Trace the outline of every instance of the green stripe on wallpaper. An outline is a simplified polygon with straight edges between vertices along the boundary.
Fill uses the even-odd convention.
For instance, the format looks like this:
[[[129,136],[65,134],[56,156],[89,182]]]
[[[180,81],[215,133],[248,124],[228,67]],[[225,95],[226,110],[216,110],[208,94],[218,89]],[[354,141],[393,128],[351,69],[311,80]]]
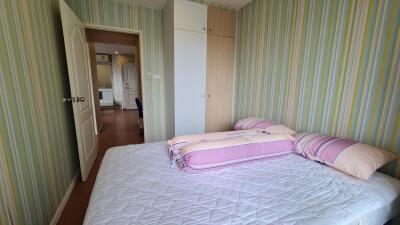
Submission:
[[[237,62],[235,119],[250,116],[257,116],[279,121],[299,131],[311,131],[348,138],[381,147],[400,155],[400,1],[394,0],[377,1],[371,0],[295,0],[255,0],[239,11]],[[400,164],[399,160],[384,167],[385,172],[400,178]]]
[[[48,224],[54,215],[69,185],[78,171],[76,144],[73,124],[71,107],[62,102],[62,97],[68,95],[68,80],[60,19],[58,0],[31,1],[25,0],[15,0],[13,1],[0,1],[0,107],[0,138],[1,148],[0,161],[7,172],[1,181],[1,196],[8,196],[7,207],[12,215],[14,224]],[[2,211],[1,215],[9,213]]]
[[[136,1],[113,0],[90,0],[86,1],[78,0],[67,0],[67,2],[84,23],[136,30],[141,31],[143,47],[142,52],[143,74],[146,79],[142,79],[144,113],[146,122],[144,127],[146,142],[165,140],[165,112],[163,66],[162,25],[162,10],[151,9],[137,6]],[[147,74],[155,74],[160,75],[160,79],[147,79]]]

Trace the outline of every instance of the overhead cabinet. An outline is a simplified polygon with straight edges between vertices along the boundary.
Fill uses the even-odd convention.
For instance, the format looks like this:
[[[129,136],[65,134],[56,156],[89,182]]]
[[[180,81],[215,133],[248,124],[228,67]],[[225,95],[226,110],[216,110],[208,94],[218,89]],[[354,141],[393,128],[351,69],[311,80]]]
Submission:
[[[207,22],[208,26],[208,34],[215,35],[224,36],[233,38],[235,37],[236,27],[236,15],[234,11],[221,9],[213,6],[208,6],[208,10],[207,14],[208,20]]]
[[[173,2],[173,18],[174,16],[173,27],[174,29],[178,29],[202,33],[207,33],[207,6],[202,4],[197,3],[186,0],[176,0],[170,2]]]
[[[216,10],[212,7],[186,0],[169,0],[164,9],[164,64],[166,91],[165,95],[166,107],[166,121],[167,139],[179,135],[202,133],[209,131],[219,131],[231,129],[232,99],[232,88],[234,45],[234,32],[235,16],[220,10]],[[218,15],[223,15],[225,22],[221,23],[214,22],[210,20],[218,19]],[[210,9],[216,11],[211,18],[208,13]],[[206,28],[212,24],[215,30],[211,31]],[[233,24],[233,28],[228,28],[223,24]],[[230,17],[233,21],[228,22]]]

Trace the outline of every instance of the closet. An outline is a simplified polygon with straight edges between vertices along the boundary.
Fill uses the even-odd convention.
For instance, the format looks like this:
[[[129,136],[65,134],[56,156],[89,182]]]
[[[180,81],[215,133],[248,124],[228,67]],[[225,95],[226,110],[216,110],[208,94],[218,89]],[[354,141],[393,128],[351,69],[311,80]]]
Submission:
[[[235,30],[236,26],[235,13],[234,11],[225,10],[212,6],[208,6],[208,17],[207,54],[206,95],[207,93],[206,104],[206,132],[213,132],[230,130],[232,127],[232,103],[234,56],[235,42]]]
[[[165,78],[166,124],[167,138],[179,135],[202,133],[206,132],[227,130],[231,128],[232,110],[232,94],[235,24],[235,13],[210,6],[186,0],[169,0],[166,5],[163,12],[164,44],[164,68]]]

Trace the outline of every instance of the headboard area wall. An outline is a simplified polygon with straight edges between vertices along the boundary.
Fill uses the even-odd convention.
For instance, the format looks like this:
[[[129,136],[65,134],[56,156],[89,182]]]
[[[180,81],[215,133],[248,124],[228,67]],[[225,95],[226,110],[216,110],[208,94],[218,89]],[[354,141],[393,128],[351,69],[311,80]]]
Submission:
[[[400,1],[394,0],[377,1],[369,0],[340,1],[288,0],[256,0],[240,10],[238,17],[239,21],[236,78],[235,120],[248,116],[257,116],[280,121],[299,131],[313,131],[348,138],[381,147],[400,155]],[[384,167],[385,172],[400,178],[400,164],[399,160]]]

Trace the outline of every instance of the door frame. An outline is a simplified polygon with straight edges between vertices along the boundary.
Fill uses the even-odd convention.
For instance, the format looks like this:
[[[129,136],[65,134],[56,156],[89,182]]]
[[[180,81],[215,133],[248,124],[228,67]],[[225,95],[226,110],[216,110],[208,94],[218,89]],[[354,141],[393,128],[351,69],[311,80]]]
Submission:
[[[139,36],[139,46],[140,68],[140,75],[141,81],[140,86],[141,86],[140,90],[137,90],[139,96],[142,96],[143,119],[144,135],[144,142],[147,142],[148,133],[148,129],[146,129],[148,122],[146,111],[147,99],[146,100],[145,89],[145,85],[143,85],[143,81],[145,80],[143,60],[143,38],[142,31],[133,29],[123,28],[113,26],[101,25],[89,23],[83,23],[85,27],[86,28],[105,31],[116,32],[124,33],[135,34]],[[94,102],[94,97],[92,94],[92,99]],[[95,108],[92,113],[95,114]]]

